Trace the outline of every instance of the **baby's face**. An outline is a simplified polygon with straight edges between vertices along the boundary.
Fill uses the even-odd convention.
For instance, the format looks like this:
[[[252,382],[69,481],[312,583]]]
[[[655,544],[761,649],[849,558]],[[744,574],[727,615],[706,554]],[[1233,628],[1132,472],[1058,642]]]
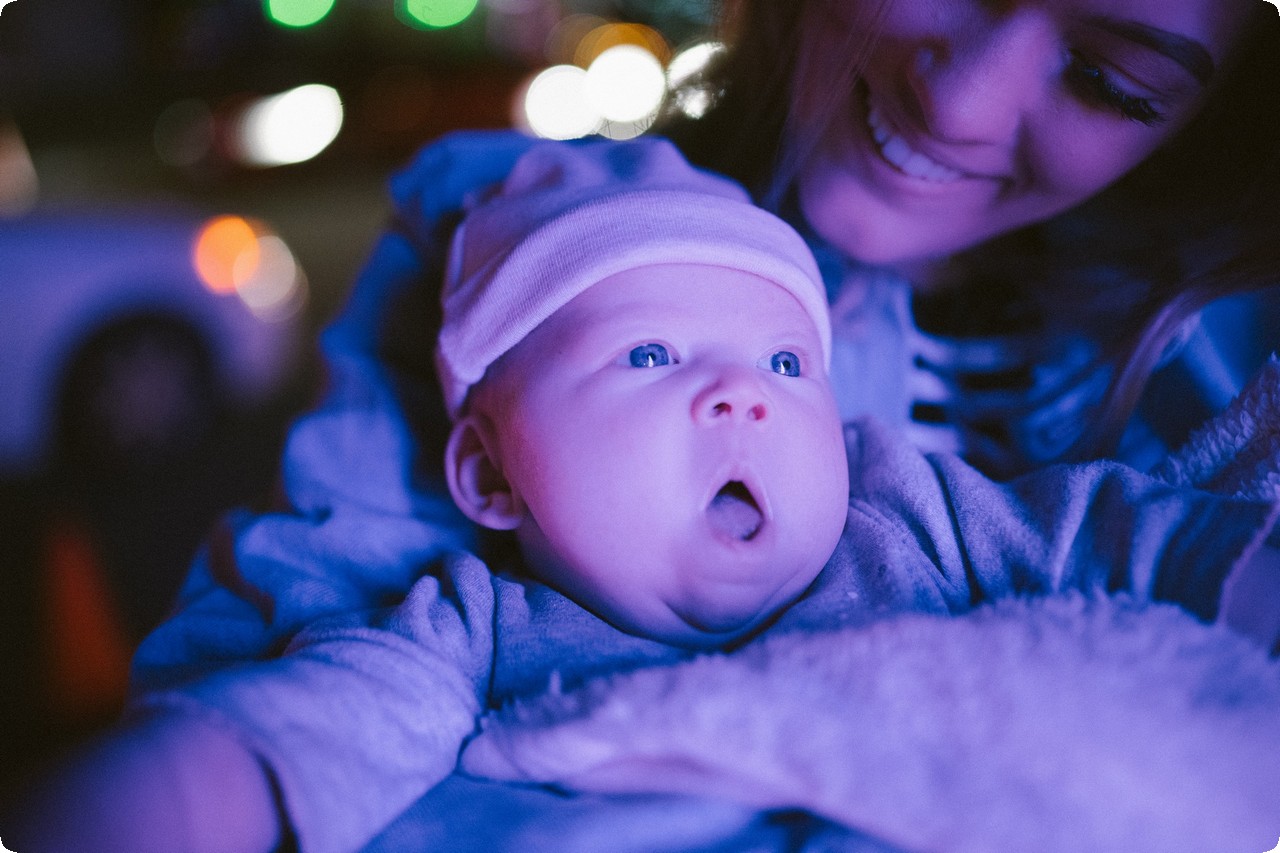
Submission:
[[[707,646],[726,642],[756,627],[802,593],[832,554],[846,518],[848,479],[841,425],[823,364],[819,337],[808,314],[786,290],[762,278],[722,267],[668,264],[630,270],[597,283],[554,314],[498,363],[497,378],[508,385],[503,410],[494,418],[503,473],[522,499],[527,513],[517,534],[538,577],[624,630],[684,645]]]

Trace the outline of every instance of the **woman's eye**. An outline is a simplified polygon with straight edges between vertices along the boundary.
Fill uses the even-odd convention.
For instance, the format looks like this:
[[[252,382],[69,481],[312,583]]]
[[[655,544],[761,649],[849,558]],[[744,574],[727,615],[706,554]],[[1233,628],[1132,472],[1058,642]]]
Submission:
[[[665,366],[673,362],[665,346],[654,343],[650,343],[634,347],[630,352],[629,357],[630,366],[640,368],[647,368]]]
[[[1073,51],[1066,72],[1066,79],[1076,93],[1090,103],[1105,107],[1126,118],[1151,126],[1164,122],[1167,117],[1157,109],[1149,99],[1127,93],[1099,66],[1087,60],[1078,53]]]
[[[770,356],[769,365],[772,372],[785,376],[796,377],[801,376],[801,365],[800,358],[794,353],[787,351],[779,351]]]

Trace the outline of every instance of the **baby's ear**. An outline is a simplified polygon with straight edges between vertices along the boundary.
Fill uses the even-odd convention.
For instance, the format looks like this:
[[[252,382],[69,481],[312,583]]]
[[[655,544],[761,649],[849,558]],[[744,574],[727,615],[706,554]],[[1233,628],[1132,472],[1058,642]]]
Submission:
[[[459,420],[452,429],[445,453],[445,469],[447,482],[454,501],[467,517],[485,527],[497,530],[513,530],[524,520],[525,507],[518,493],[502,472],[501,462],[496,453],[496,443],[486,424],[471,414]]]

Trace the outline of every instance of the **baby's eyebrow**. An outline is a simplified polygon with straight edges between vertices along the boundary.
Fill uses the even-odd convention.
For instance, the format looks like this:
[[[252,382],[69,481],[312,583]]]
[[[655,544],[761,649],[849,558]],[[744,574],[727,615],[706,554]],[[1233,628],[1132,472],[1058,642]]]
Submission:
[[[654,323],[644,323],[633,317],[615,315],[601,318],[587,318],[580,323],[574,334],[578,346],[584,347],[583,352],[611,350],[621,346],[660,342],[663,336]]]
[[[1095,16],[1087,19],[1088,24],[1155,51],[1172,60],[1189,72],[1202,86],[1208,84],[1215,72],[1215,63],[1204,45],[1192,38],[1135,21],[1104,16]]]

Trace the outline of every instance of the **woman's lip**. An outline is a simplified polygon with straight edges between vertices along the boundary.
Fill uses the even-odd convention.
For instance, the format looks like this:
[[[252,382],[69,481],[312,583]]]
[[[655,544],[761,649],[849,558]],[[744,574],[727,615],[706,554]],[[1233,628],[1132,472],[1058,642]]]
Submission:
[[[966,168],[932,149],[926,141],[902,130],[900,123],[894,121],[877,102],[865,83],[860,98],[862,109],[861,119],[869,142],[879,160],[899,174],[917,181],[921,184],[943,187],[969,180],[1002,181],[1006,179],[994,170]]]
[[[916,148],[889,122],[872,102],[868,101],[866,120],[874,143],[882,158],[899,171],[911,177],[933,183],[954,183],[966,177],[965,173],[940,162]]]

